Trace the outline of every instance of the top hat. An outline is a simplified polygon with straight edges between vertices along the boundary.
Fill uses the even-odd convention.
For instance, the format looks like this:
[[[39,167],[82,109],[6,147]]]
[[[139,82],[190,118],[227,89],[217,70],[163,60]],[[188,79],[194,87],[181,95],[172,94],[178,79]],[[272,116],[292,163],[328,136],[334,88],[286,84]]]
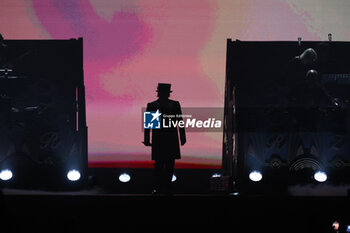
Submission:
[[[169,89],[171,89],[171,84],[162,83],[158,83],[157,90],[155,91],[160,92],[166,92],[170,93],[173,92]]]

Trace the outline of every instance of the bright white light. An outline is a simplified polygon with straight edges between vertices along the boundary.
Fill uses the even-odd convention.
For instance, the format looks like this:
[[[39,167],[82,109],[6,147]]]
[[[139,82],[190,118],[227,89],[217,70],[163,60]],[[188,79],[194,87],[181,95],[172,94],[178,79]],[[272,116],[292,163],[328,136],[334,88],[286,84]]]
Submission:
[[[325,182],[327,180],[327,176],[326,173],[319,171],[317,171],[314,175],[314,179],[319,182]]]
[[[67,174],[67,178],[71,181],[76,181],[80,179],[80,175],[81,176],[79,171],[74,169],[72,170],[70,170]]]
[[[8,169],[3,169],[5,170],[1,170],[0,175],[0,179],[4,181],[6,181],[11,179],[13,175],[12,171]]]
[[[221,177],[221,174],[215,173],[212,175],[212,179],[213,178]]]
[[[125,173],[122,173],[119,177],[119,181],[124,183],[129,182],[131,178],[129,174]]]
[[[174,173],[172,177],[172,182],[175,182],[177,179],[176,175]]]
[[[255,170],[255,171],[250,172],[249,176],[250,180],[251,180],[255,182],[257,182],[261,180],[262,179],[262,175],[261,172]]]

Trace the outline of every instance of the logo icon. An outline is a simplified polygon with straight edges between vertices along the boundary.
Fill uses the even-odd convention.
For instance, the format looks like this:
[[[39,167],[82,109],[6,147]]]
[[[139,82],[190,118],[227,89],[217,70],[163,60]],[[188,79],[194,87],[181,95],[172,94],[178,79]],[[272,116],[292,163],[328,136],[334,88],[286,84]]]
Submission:
[[[161,125],[161,121],[160,118],[161,114],[158,109],[156,112],[152,111],[152,112],[145,111],[143,114],[143,125],[144,129],[160,129]]]

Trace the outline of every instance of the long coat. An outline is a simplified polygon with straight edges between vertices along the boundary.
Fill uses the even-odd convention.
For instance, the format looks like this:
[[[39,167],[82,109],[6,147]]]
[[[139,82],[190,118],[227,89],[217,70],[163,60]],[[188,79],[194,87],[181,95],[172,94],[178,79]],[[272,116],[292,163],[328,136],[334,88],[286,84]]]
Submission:
[[[163,128],[161,125],[161,129],[152,129],[152,160],[157,160],[180,159],[181,157],[178,132],[179,129],[181,139],[185,139],[185,129],[177,127]],[[175,115],[182,114],[180,104],[178,101],[168,99],[160,101],[158,98],[158,100],[151,102],[147,104],[147,111],[155,111],[159,110],[160,113],[162,113],[161,120],[162,123],[163,115]],[[145,130],[145,140],[149,135],[149,130]],[[182,117],[176,117],[176,121],[182,120]],[[164,118],[167,120],[169,118]]]

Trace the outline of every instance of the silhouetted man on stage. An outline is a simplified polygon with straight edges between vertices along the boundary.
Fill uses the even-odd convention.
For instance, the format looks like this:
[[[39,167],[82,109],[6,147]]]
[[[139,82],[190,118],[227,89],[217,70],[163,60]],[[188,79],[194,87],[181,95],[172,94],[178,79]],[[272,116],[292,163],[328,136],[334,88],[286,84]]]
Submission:
[[[154,160],[156,188],[152,193],[170,193],[171,182],[174,171],[175,159],[181,159],[178,131],[179,130],[181,146],[186,143],[185,129],[183,128],[172,125],[164,129],[161,124],[160,129],[152,129],[152,142],[150,142],[150,129],[144,129],[144,144],[147,146],[152,146],[152,160]],[[147,111],[162,113],[161,120],[163,116],[175,116],[172,118],[168,118],[175,122],[182,120],[182,113],[179,101],[170,100],[169,97],[171,92],[171,84],[159,83],[157,88],[158,96],[157,100],[147,104]]]

